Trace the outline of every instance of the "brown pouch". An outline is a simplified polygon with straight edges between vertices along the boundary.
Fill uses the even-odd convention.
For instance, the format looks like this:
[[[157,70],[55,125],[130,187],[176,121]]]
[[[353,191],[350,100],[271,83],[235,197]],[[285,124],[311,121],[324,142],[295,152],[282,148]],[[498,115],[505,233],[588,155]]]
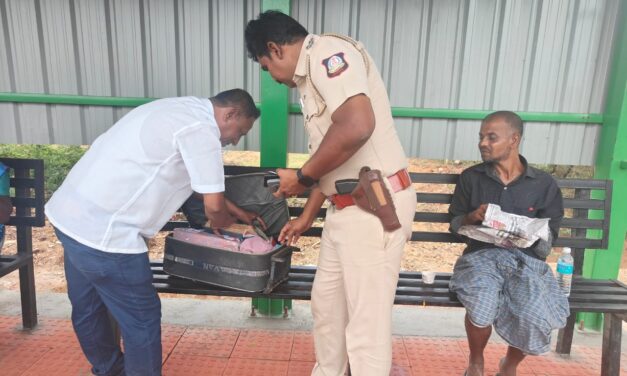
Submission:
[[[365,165],[360,171],[359,176],[359,184],[351,193],[356,205],[363,210],[376,216],[380,219],[385,231],[393,231],[402,227],[396,214],[395,207],[390,194],[384,183],[383,178],[379,170],[372,170]]]

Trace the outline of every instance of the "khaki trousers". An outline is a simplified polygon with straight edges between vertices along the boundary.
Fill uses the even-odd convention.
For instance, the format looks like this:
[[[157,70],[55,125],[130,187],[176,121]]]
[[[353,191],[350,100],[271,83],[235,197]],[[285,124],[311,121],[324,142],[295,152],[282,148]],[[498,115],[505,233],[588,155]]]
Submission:
[[[406,242],[410,236],[416,204],[416,192],[411,188],[393,194],[397,214],[403,227],[393,232],[385,232],[378,218],[354,206],[338,210],[332,207],[328,209],[321,241],[321,248],[317,270],[312,290],[312,311],[314,322],[313,334],[317,361],[312,372],[313,376],[343,376],[349,360],[353,376],[389,376],[392,356],[391,317],[402,253]]]

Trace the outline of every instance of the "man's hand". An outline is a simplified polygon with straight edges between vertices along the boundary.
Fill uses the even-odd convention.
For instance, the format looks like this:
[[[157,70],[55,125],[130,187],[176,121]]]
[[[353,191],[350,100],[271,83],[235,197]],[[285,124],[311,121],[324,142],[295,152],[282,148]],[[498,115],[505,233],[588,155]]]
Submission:
[[[299,239],[300,235],[311,227],[315,218],[322,205],[326,199],[326,196],[321,192],[319,187],[315,186],[311,191],[302,213],[299,217],[288,222],[282,229],[277,240],[281,243],[286,242],[285,244],[290,245],[295,243]]]
[[[219,192],[220,193],[215,193],[203,194],[203,202],[206,216],[208,220],[208,224],[206,226],[214,229],[225,228],[235,223],[235,218],[228,212],[223,193]]]
[[[464,225],[472,225],[479,224],[484,221],[486,211],[488,206],[488,204],[482,204],[475,210],[465,216],[462,223]]]
[[[274,194],[275,197],[288,197],[297,195],[303,193],[307,188],[300,184],[299,184],[296,172],[296,170],[292,169],[282,169],[277,169],[277,174],[280,179],[278,190]]]
[[[227,207],[228,212],[240,221],[244,223],[252,226],[254,221],[258,221],[264,231],[267,229],[267,225],[263,220],[257,213],[245,210],[239,207],[229,200],[225,198],[226,209]]]
[[[284,244],[289,245],[293,245],[299,238],[302,233],[306,231],[311,227],[312,223],[310,220],[303,218],[303,216],[299,216],[299,217],[289,221],[287,224],[285,224],[280,233],[278,238],[278,242]]]

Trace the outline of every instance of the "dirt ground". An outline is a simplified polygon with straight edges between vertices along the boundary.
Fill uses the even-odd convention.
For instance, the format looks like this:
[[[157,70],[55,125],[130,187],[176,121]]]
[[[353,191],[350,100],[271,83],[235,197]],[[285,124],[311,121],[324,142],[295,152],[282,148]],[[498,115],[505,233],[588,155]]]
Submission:
[[[33,244],[36,284],[38,292],[66,292],[66,286],[63,268],[63,253],[61,245],[57,239],[50,224],[46,224],[45,228],[33,228]],[[402,265],[403,270],[419,271],[426,270],[445,272],[451,272],[454,264],[463,249],[463,245],[457,244],[427,243],[412,242],[406,245]],[[417,172],[459,173],[471,163],[447,162],[418,159],[410,160],[410,171]],[[299,265],[316,265],[319,249],[319,238],[301,238],[297,245],[302,251],[293,254],[292,263]],[[225,152],[225,164],[258,165],[259,161],[259,154],[255,152]],[[163,248],[165,233],[159,233],[156,238],[150,240],[149,254],[151,259],[161,259],[163,255]],[[0,279],[0,289],[19,290],[18,273],[14,272]],[[11,254],[16,252],[16,244],[14,228],[9,228],[2,253]],[[305,155],[290,155],[289,167],[298,167],[307,159]],[[619,279],[627,283],[627,252],[623,252],[623,257]],[[555,268],[556,253],[549,257],[548,262]],[[434,192],[434,188],[425,185],[418,189]],[[440,231],[445,231],[447,227],[441,227]],[[560,252],[558,248],[553,251]],[[627,249],[627,241],[624,248]],[[430,227],[435,229],[436,225]]]

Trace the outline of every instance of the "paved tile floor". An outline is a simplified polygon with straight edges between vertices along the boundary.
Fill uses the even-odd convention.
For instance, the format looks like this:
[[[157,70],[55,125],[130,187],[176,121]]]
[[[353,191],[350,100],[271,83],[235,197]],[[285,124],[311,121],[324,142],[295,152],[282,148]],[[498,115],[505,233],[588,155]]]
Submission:
[[[231,375],[235,376],[276,375],[309,375],[315,358],[311,333],[302,331],[216,328],[170,325],[163,325],[163,345],[164,375]],[[73,332],[70,321],[61,319],[41,318],[38,327],[31,331],[22,331],[20,316],[0,316],[0,376],[22,375],[69,376],[90,375],[89,366],[81,351]],[[465,340],[457,338],[398,336],[394,339],[394,354],[392,375],[458,376],[463,374],[468,352]],[[574,345],[570,358],[564,358],[552,353],[545,356],[528,358],[521,366],[519,375],[583,376],[600,374],[600,348]],[[490,342],[486,351],[487,375],[495,375],[498,359],[504,354],[505,345]],[[627,376],[627,352],[623,350],[621,375]]]

